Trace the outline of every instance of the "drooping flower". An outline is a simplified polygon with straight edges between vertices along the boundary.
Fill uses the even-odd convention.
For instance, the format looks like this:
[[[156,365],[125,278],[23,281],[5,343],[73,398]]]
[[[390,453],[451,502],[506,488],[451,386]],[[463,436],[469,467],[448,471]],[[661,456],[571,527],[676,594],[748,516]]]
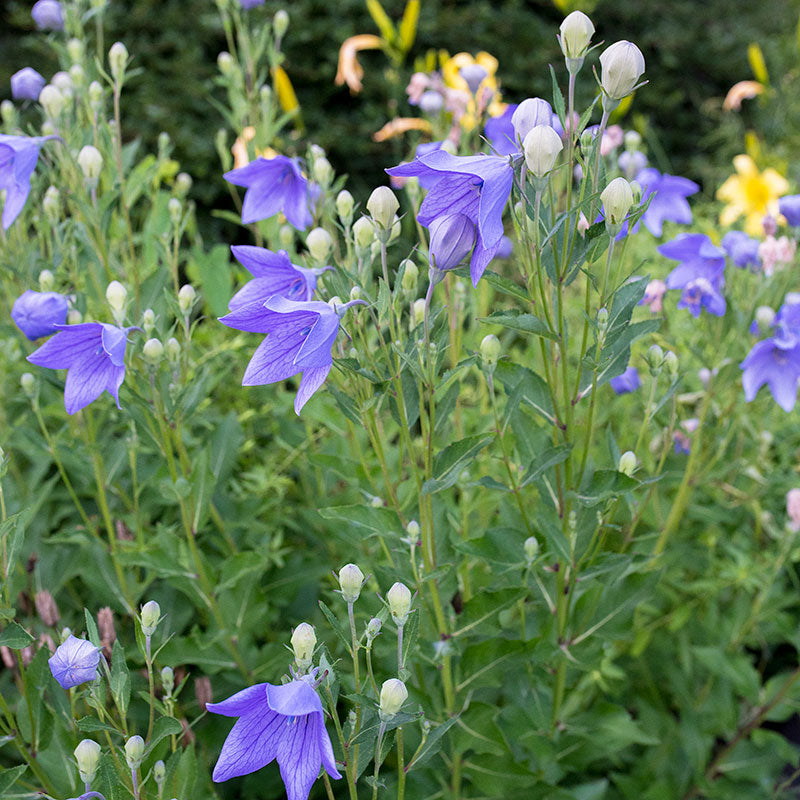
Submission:
[[[29,355],[27,360],[39,366],[52,369],[68,369],[64,397],[65,407],[68,414],[74,414],[95,400],[105,391],[109,392],[119,408],[119,391],[125,376],[124,358],[128,334],[133,328],[118,327],[108,324],[91,322],[72,325],[57,325],[58,333]]]
[[[303,176],[298,160],[279,155],[269,159],[260,157],[247,165],[225,173],[223,177],[230,183],[247,189],[244,200],[242,214],[242,223],[247,224],[271,217],[280,212],[284,213],[289,223],[299,230],[303,230],[312,224],[313,218],[309,208],[313,203],[312,193],[309,189],[308,180]]]
[[[212,713],[238,718],[226,739],[212,775],[213,781],[217,783],[254,772],[277,760],[289,800],[306,800],[322,765],[329,776],[336,779],[342,778],[336,766],[330,739],[324,725],[322,704],[309,675],[280,686],[264,683],[247,688],[218,703],[210,703],[205,707]]]
[[[35,23],[39,29],[46,29],[60,31],[64,30],[64,21],[63,10],[61,4],[58,0],[37,0],[31,10],[31,15]]]
[[[499,248],[503,234],[502,214],[512,188],[514,169],[507,157],[482,155],[465,157],[453,156],[443,150],[437,150],[416,159],[412,162],[386,170],[389,175],[436,179],[420,208],[417,219],[420,224],[427,227],[437,218],[459,213],[468,217],[476,225],[477,235],[470,266],[472,282],[475,286]]]
[[[793,227],[800,227],[800,195],[789,195],[780,198],[778,202],[779,213],[785,218],[788,224]]]
[[[720,291],[724,286],[725,252],[714,245],[705,234],[681,234],[669,242],[656,248],[662,255],[680,262],[667,277],[666,284],[668,289],[684,289],[678,308],[687,308],[697,318],[703,308],[713,315],[722,316],[726,309],[726,302]]]
[[[273,295],[278,295],[293,300],[306,301],[311,299],[316,289],[318,276],[328,268],[316,268],[310,269],[292,264],[286,250],[281,250],[276,253],[264,248],[246,245],[231,247],[233,255],[254,277],[232,297],[228,306],[231,311],[253,302],[263,302]]]
[[[269,334],[256,350],[244,374],[242,386],[271,384],[302,373],[301,379],[294,405],[297,414],[324,382],[332,366],[331,348],[339,330],[340,317],[350,306],[365,301],[357,300],[333,307],[327,303],[316,301],[295,302],[275,295],[264,302],[251,303],[237,308],[218,320],[229,327],[244,331]]]
[[[796,401],[798,382],[800,378],[800,343],[790,347],[782,347],[780,342],[775,338],[769,338],[755,344],[740,366],[743,371],[742,379],[746,402],[751,402],[765,383],[778,405],[788,412],[792,410]]]
[[[742,154],[733,159],[736,174],[730,176],[717,190],[716,197],[727,204],[720,215],[720,223],[726,227],[732,225],[739,217],[745,216],[745,232],[756,237],[762,233],[762,220],[767,213],[775,214],[778,210],[778,198],[789,190],[789,185],[785,178],[774,169],[769,168],[761,172],[750,156]]]
[[[54,292],[39,292],[28,290],[17,298],[12,307],[11,316],[15,323],[30,341],[55,333],[58,325],[65,325],[68,309],[68,303],[66,297]]]
[[[648,305],[652,313],[658,313],[662,311],[663,307],[663,297],[667,289],[666,283],[658,279],[654,279],[648,283],[644,295],[638,305]]]
[[[335,84],[340,86],[346,83],[353,95],[357,94],[361,91],[364,71],[357,58],[357,53],[362,50],[369,49],[380,49],[384,46],[384,42],[379,36],[372,34],[360,34],[347,38],[340,47],[337,71],[335,78]]]
[[[3,228],[8,229],[23,208],[30,192],[30,180],[38,159],[39,150],[43,142],[57,137],[53,136],[33,137],[0,134],[0,190],[6,189],[6,197],[2,217]]]
[[[760,266],[759,249],[759,240],[752,238],[742,231],[730,231],[722,238],[721,245],[733,262],[737,267],[744,268],[749,266],[756,269]]]
[[[741,109],[743,100],[747,99],[751,99],[763,93],[765,86],[757,81],[751,80],[746,80],[735,83],[728,92],[723,102],[723,109],[726,111],[737,111]]]
[[[619,395],[630,393],[637,390],[641,385],[641,381],[637,369],[630,365],[623,373],[610,379],[609,383],[614,392]]]
[[[46,81],[43,76],[34,69],[30,67],[25,67],[12,75],[10,81],[11,85],[12,97],[18,100],[38,100],[40,92],[45,85]]]
[[[431,266],[437,270],[443,271],[455,268],[467,258],[475,245],[476,237],[476,227],[473,221],[463,214],[455,214],[436,218],[429,226],[430,230],[429,257]]]
[[[48,661],[51,672],[56,681],[66,690],[92,680],[95,678],[100,655],[100,651],[90,641],[76,638],[71,633],[67,638],[56,650],[54,654]]]

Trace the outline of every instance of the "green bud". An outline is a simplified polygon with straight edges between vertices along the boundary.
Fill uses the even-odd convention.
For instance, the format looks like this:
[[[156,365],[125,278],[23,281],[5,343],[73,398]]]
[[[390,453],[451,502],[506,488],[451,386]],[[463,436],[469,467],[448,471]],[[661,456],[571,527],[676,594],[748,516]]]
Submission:
[[[293,247],[295,239],[295,231],[290,225],[283,225],[279,231],[279,240],[282,248],[288,250]]]
[[[171,222],[175,227],[179,226],[182,218],[183,210],[181,201],[175,197],[171,197],[168,203],[168,210]]]
[[[88,94],[91,108],[94,113],[98,113],[102,107],[103,93],[102,85],[97,81],[92,81],[89,86],[88,90]]]
[[[354,300],[360,299],[362,294],[360,286],[353,286],[350,291],[349,297],[351,301]]]
[[[235,63],[233,58],[230,53],[226,51],[221,51],[217,57],[217,64],[220,71],[224,76],[230,76],[235,69]]]
[[[123,81],[126,67],[128,62],[129,54],[124,44],[120,42],[115,42],[110,48],[108,56],[111,74],[117,84],[121,84]]]
[[[192,187],[193,181],[190,175],[185,172],[180,172],[176,177],[174,187],[177,195],[182,198],[188,194]]]
[[[161,618],[160,606],[157,602],[150,600],[142,607],[140,617],[141,621],[142,631],[145,636],[149,637],[153,635]]]
[[[357,220],[353,226],[353,233],[355,241],[357,247],[363,250],[370,248],[375,236],[373,227],[370,221],[367,217],[363,216]]]
[[[313,627],[307,623],[302,623],[294,629],[291,639],[291,643],[294,653],[297,666],[300,671],[305,673],[312,664],[314,650],[317,640]]]
[[[278,9],[274,15],[273,20],[273,31],[276,39],[281,40],[287,32],[289,24],[289,14],[283,9]]]
[[[362,587],[364,582],[364,577],[363,573],[357,565],[351,563],[344,566],[339,572],[338,579],[342,596],[346,603],[355,603],[358,599]]]
[[[635,454],[631,451],[625,451],[620,457],[618,465],[618,471],[628,476],[632,476],[636,469],[637,465],[637,460]]]
[[[540,546],[538,541],[533,535],[524,540],[523,547],[526,559],[529,564],[534,561],[538,554]]]
[[[322,157],[315,160],[313,163],[312,171],[314,179],[320,186],[325,187],[329,186],[333,177],[333,168],[327,158]]]
[[[388,186],[380,186],[373,191],[368,200],[366,206],[376,227],[379,236],[387,240],[393,226],[395,215],[399,209],[399,203],[395,195]]]
[[[175,337],[171,337],[167,342],[165,348],[168,360],[173,364],[178,362],[180,355],[181,347],[179,342]]]
[[[54,278],[53,273],[49,270],[45,269],[40,272],[38,278],[39,287],[41,292],[48,292],[52,291],[54,284]]]
[[[0,116],[5,126],[9,128],[15,128],[17,125],[17,113],[16,108],[11,100],[5,99],[0,104]]]
[[[166,665],[161,671],[160,676],[162,685],[166,694],[171,695],[174,688],[174,672],[172,668]]]
[[[82,148],[77,157],[78,164],[84,176],[87,187],[91,189],[97,187],[103,164],[103,158],[98,149],[88,144]]]
[[[131,770],[136,770],[140,766],[144,756],[145,748],[144,740],[138,735],[134,735],[127,740],[124,747],[126,762]]]
[[[600,197],[604,209],[606,225],[616,235],[621,227],[634,201],[632,185],[624,177],[617,177],[610,182],[602,192]]]
[[[51,120],[57,120],[61,114],[66,104],[66,99],[58,88],[51,84],[48,84],[41,90],[38,101],[44,110],[47,116]]]
[[[372,617],[366,625],[366,636],[368,645],[379,635],[382,627],[382,623],[380,619],[376,617]]]
[[[57,222],[61,212],[60,193],[58,189],[54,186],[49,186],[45,193],[42,203],[46,215],[51,224]]]
[[[76,38],[72,38],[68,40],[66,47],[68,55],[72,63],[76,64],[82,61],[84,52],[84,47],[82,41]]]
[[[402,274],[401,281],[401,285],[404,292],[411,294],[415,292],[419,274],[419,270],[415,262],[409,259],[407,259],[400,263],[400,267]]]
[[[384,682],[381,687],[380,698],[379,711],[381,718],[385,720],[394,716],[400,709],[408,697],[408,692],[403,682],[395,677]]]
[[[143,355],[146,361],[152,366],[157,366],[164,354],[164,347],[160,340],[156,338],[151,338],[144,343],[143,350]]]
[[[142,319],[142,326],[146,334],[150,334],[153,329],[155,325],[155,314],[153,310],[148,308],[143,312]]]
[[[489,334],[483,338],[480,347],[481,356],[483,361],[484,367],[488,372],[493,372],[501,353],[501,344],[497,336],[493,334]]]
[[[166,779],[166,772],[164,760],[158,760],[153,767],[153,779],[160,788],[163,785]]]
[[[674,380],[678,376],[679,362],[677,355],[672,351],[667,351],[664,357],[664,367],[669,377]]]
[[[21,387],[28,398],[34,398],[36,391],[36,381],[34,375],[30,371],[22,374],[20,381]]]
[[[339,192],[336,198],[336,203],[337,213],[341,223],[345,226],[350,225],[352,221],[354,205],[354,199],[352,195],[348,190],[344,189]]]
[[[186,315],[191,311],[196,299],[196,292],[191,284],[185,284],[180,289],[178,295],[178,302],[180,310]]]
[[[386,598],[393,621],[399,626],[404,625],[408,617],[410,611],[412,598],[410,590],[401,582],[396,582],[387,593]]]
[[[92,783],[96,775],[99,764],[101,749],[100,745],[91,739],[83,739],[78,745],[73,752],[74,756],[76,760],[81,781],[87,785]]]
[[[419,523],[415,520],[411,520],[406,526],[406,531],[410,539],[417,541],[420,535],[420,527]]]
[[[73,64],[69,70],[69,75],[75,87],[83,87],[85,83],[86,75],[84,68],[79,64]]]
[[[323,263],[328,258],[333,246],[333,241],[331,235],[324,228],[316,227],[308,235],[306,239],[306,245],[311,256],[317,263]]]
[[[657,344],[653,344],[648,350],[646,357],[646,361],[650,369],[651,375],[655,376],[659,374],[662,368],[664,360],[664,354],[662,348]]]

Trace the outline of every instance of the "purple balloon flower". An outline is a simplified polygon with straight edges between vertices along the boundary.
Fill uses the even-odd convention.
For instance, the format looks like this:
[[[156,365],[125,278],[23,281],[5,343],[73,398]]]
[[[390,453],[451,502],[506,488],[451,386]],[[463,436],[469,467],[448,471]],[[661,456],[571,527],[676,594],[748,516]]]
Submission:
[[[630,393],[637,390],[641,386],[641,382],[638,372],[635,367],[629,366],[623,373],[610,379],[609,383],[614,392],[619,395]]]
[[[436,218],[429,226],[430,232],[429,257],[431,266],[440,271],[452,269],[460,265],[473,249],[476,241],[476,227],[470,218],[462,214],[454,214],[449,216]]]
[[[23,208],[30,192],[30,180],[38,159],[39,150],[43,142],[57,136],[31,137],[0,134],[0,190],[6,189],[6,200],[3,208],[2,223],[4,229],[8,229]]]
[[[317,301],[296,302],[275,295],[264,302],[255,302],[237,308],[218,320],[229,327],[239,330],[269,334],[256,350],[244,374],[242,386],[272,384],[303,373],[295,400],[294,407],[297,414],[324,382],[332,366],[331,348],[339,330],[340,317],[349,306],[365,301],[358,300],[337,306],[335,311],[329,304]]]
[[[120,409],[118,392],[125,376],[124,358],[128,332],[134,328],[123,328],[101,323],[84,323],[73,325],[56,325],[59,332],[27,357],[28,362],[50,369],[68,369],[64,397],[66,412],[71,415],[93,402],[106,390],[110,393]]]
[[[512,117],[512,124],[514,131],[514,142],[523,142],[528,133],[535,127],[543,125],[551,126],[554,115],[551,105],[546,101],[540,98],[526,98],[515,110]],[[515,150],[520,151],[519,146]]]
[[[51,672],[56,681],[66,690],[92,680],[95,678],[100,656],[99,650],[91,642],[77,638],[70,634],[66,640],[59,646],[48,661]]]
[[[681,262],[667,277],[666,284],[668,289],[684,289],[677,308],[687,308],[697,318],[704,307],[712,315],[723,316],[726,310],[726,302],[721,290],[724,286],[725,251],[713,245],[709,237],[703,234],[681,234],[669,242],[657,248],[658,252],[667,257]]]
[[[242,214],[242,223],[247,224],[271,217],[282,211],[291,225],[302,231],[314,222],[309,206],[314,204],[309,189],[308,181],[302,174],[298,160],[279,155],[269,159],[260,157],[247,165],[225,173],[223,177],[230,183],[247,189],[244,200]]]
[[[239,0],[241,7],[246,10],[259,6],[264,4],[265,0]]]
[[[691,180],[682,177],[664,174],[653,168],[647,168],[640,171],[635,178],[643,188],[642,201],[653,195],[649,206],[640,220],[655,237],[662,236],[663,222],[667,220],[688,225],[692,222],[692,213],[686,198],[700,190],[699,186]],[[636,233],[636,225],[632,231]]]
[[[515,139],[515,133],[512,118],[518,106],[517,104],[509,104],[501,115],[489,118],[485,124],[484,133],[489,141],[494,152],[499,155],[511,155],[520,151]]]
[[[750,266],[757,269],[760,265],[761,261],[758,255],[759,241],[749,236],[742,231],[730,231],[722,238],[721,245],[736,266],[742,268]]]
[[[790,195],[779,198],[778,203],[779,213],[786,218],[788,224],[793,227],[800,227],[800,195]]]
[[[510,258],[513,252],[513,242],[509,237],[504,235],[501,240],[501,244],[496,253],[496,258],[505,259]]]
[[[43,293],[27,290],[17,298],[12,307],[11,317],[26,337],[31,341],[55,333],[58,325],[63,325],[66,321],[68,306],[67,298],[62,295],[54,292],[47,292]]]
[[[47,29],[59,31],[64,30],[64,21],[63,10],[61,4],[58,0],[38,0],[31,9],[31,15],[35,23],[39,29]]]
[[[38,100],[40,93],[46,82],[43,76],[34,69],[30,67],[25,67],[12,75],[10,81],[11,85],[12,97],[18,100]]]
[[[503,234],[502,214],[512,188],[514,171],[511,161],[507,157],[482,155],[465,157],[453,156],[443,150],[437,150],[407,163],[385,170],[391,176],[432,178],[436,179],[420,208],[417,221],[428,228],[435,219],[458,213],[467,216],[476,227],[477,235],[470,266],[472,282],[475,286],[499,248]]]
[[[292,264],[287,252],[283,250],[276,253],[264,248],[246,245],[231,247],[234,256],[254,277],[234,295],[228,306],[231,311],[253,302],[263,302],[273,295],[277,295],[293,300],[305,301],[310,300],[316,289],[318,276],[331,267],[309,269]]]
[[[256,684],[233,695],[222,702],[206,704],[207,710],[213,713],[238,718],[226,739],[212,775],[213,782],[222,782],[231,778],[252,773],[277,760],[289,800],[306,800],[322,765],[329,776],[336,779],[342,778],[336,766],[330,739],[324,725],[322,704],[316,691],[307,678],[301,678],[284,685],[277,686],[267,683]]]
[[[742,381],[747,402],[752,402],[761,387],[766,384],[777,404],[787,412],[792,410],[796,401],[798,382],[800,378],[800,343],[785,349],[774,337],[756,343],[740,366],[743,370]]]

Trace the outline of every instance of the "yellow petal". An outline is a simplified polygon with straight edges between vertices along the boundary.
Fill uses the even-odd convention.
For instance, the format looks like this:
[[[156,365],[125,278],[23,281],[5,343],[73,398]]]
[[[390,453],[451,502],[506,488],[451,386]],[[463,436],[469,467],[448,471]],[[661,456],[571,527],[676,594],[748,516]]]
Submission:
[[[763,219],[765,215],[763,213],[754,211],[747,215],[744,228],[746,233],[751,236],[756,237],[762,236],[764,232],[763,225]]]
[[[750,177],[756,175],[758,172],[757,166],[753,160],[749,155],[741,154],[734,157],[733,162],[736,172],[745,177]]]
[[[485,51],[481,51],[477,55],[475,59],[478,64],[486,69],[489,76],[494,76],[498,68],[499,64],[498,60],[489,53]]]
[[[720,224],[726,227],[732,225],[744,212],[741,206],[731,205],[727,205],[722,211],[720,215]]]
[[[772,194],[776,196],[780,196],[787,193],[790,187],[788,181],[774,169],[768,167],[762,174],[762,178],[769,188]]]
[[[732,175],[718,188],[716,195],[717,199],[727,202],[735,202],[743,195],[742,179],[737,175]]]

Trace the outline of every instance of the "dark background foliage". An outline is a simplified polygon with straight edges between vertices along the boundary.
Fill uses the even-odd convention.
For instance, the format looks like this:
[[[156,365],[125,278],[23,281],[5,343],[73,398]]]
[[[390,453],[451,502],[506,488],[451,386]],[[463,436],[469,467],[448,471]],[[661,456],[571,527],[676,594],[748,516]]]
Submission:
[[[333,84],[339,45],[350,35],[376,32],[363,0],[297,0],[289,4],[269,2],[253,12],[267,17],[286,4],[292,21],[285,43],[287,70],[298,92],[309,137],[325,147],[336,170],[351,175],[351,187],[359,196],[382,180],[382,167],[406,154],[403,140],[375,143],[370,136],[392,116],[412,114],[402,89],[413,68],[413,60],[434,48],[451,52],[488,50],[500,60],[499,74],[505,99],[514,102],[533,95],[551,96],[547,64],[552,63],[561,74],[561,55],[554,35],[563,14],[550,2],[455,0],[424,0],[417,38],[405,67],[396,75],[383,53],[366,51],[359,56],[365,69],[364,89],[358,97]],[[754,3],[749,0],[614,0],[600,0],[592,13],[599,42],[626,38],[636,42],[646,55],[648,86],[639,92],[624,124],[644,129],[652,160],[661,168],[699,180],[709,195],[729,170],[729,158],[742,150],[743,127],[752,123],[755,106],[747,104],[741,115],[723,114],[720,101],[734,82],[752,77],[747,58],[747,44],[757,42],[763,47],[772,75],[781,75],[795,59],[796,4],[791,0]],[[152,150],[159,131],[168,131],[175,144],[175,156],[196,180],[194,196],[205,208],[227,205],[212,136],[223,121],[209,102],[216,55],[225,46],[213,0],[137,0],[108,6],[108,43],[123,39],[141,71],[130,83],[126,127],[131,136],[138,133]],[[46,47],[34,32],[27,1],[0,4],[0,98],[9,95],[8,77],[21,66],[32,65],[48,78],[57,66],[45,60]],[[405,0],[385,0],[384,5],[391,18],[399,20]],[[583,79],[583,90],[588,94],[592,84]]]

